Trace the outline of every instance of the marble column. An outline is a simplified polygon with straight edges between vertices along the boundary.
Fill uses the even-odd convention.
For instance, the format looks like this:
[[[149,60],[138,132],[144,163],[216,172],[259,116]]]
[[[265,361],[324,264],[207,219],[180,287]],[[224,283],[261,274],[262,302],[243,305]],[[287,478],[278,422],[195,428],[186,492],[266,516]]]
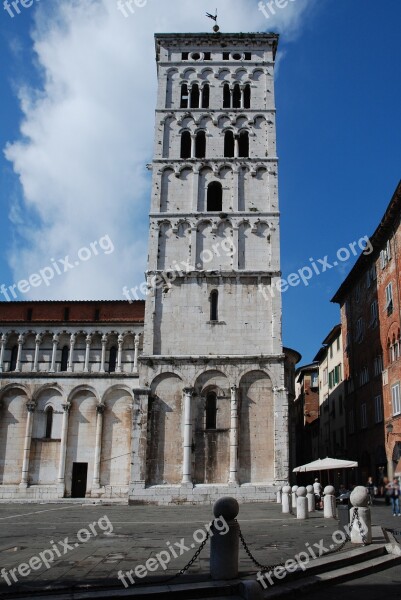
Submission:
[[[138,371],[138,361],[139,351],[140,339],[140,335],[138,334],[139,335],[135,335],[134,342],[134,358],[133,373],[137,373]]]
[[[197,212],[198,210],[198,205],[199,185],[199,180],[200,178],[199,173],[199,169],[195,168],[194,169],[193,174],[192,201],[192,212]]]
[[[192,404],[193,388],[184,388],[184,436],[183,459],[183,471],[182,484],[192,484],[192,475],[191,471],[192,461]]]
[[[66,457],[67,449],[68,427],[69,413],[71,406],[71,402],[67,402],[62,405],[63,410],[62,429],[61,433],[60,454],[59,459],[58,480],[58,484],[64,486],[65,478],[65,473]]]
[[[56,360],[59,338],[58,334],[53,336],[52,345],[53,343],[52,352],[52,356],[51,363],[50,372],[53,373],[56,371]]]
[[[74,350],[76,337],[75,334],[71,334],[70,341],[70,348],[68,362],[68,366],[67,370],[68,372],[72,372],[73,370],[73,366]]]
[[[26,405],[27,409],[27,417],[25,435],[24,442],[22,471],[20,487],[27,488],[28,486],[29,466],[32,434],[33,421],[33,417],[36,406],[33,401],[28,401]]]
[[[101,339],[101,343],[102,347],[101,352],[101,358],[100,373],[105,373],[106,350],[107,345],[108,337],[107,335],[103,335]]]
[[[117,361],[116,372],[121,374],[122,370],[122,354],[124,338],[121,334],[118,337],[118,352]]]
[[[38,334],[35,338],[35,347],[34,360],[32,372],[37,372],[39,367],[39,356],[40,346],[42,342],[42,336]]]
[[[18,349],[16,365],[15,372],[19,372],[22,370],[21,369],[22,350],[25,339],[23,335],[21,333],[18,338]]]
[[[93,478],[92,489],[100,489],[100,470],[101,460],[102,442],[103,420],[103,416],[105,409],[105,404],[98,404],[96,407],[97,414],[96,425],[95,452],[94,459],[94,474]]]
[[[192,134],[191,135],[191,158],[195,158],[196,146],[196,136]]]
[[[92,337],[89,333],[86,338],[86,343],[85,360],[84,371],[85,373],[89,373],[90,350],[91,347]]]
[[[7,336],[8,335],[4,334],[1,336],[0,343],[0,373],[3,372],[4,358],[5,348],[7,341]]]
[[[230,436],[230,463],[229,484],[238,484],[238,391],[236,386],[231,386],[231,413]]]

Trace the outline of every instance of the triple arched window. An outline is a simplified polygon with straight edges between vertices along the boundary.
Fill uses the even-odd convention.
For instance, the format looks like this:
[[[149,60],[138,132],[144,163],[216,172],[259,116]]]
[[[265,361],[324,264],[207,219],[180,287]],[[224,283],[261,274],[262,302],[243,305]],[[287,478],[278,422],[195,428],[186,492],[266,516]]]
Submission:
[[[210,85],[205,83],[200,91],[199,83],[193,83],[190,88],[186,82],[181,85],[181,93],[180,108],[209,108],[210,96]]]
[[[246,84],[246,85],[242,87],[237,83],[231,88],[229,83],[225,83],[223,86],[223,108],[246,109],[251,109],[251,88],[250,84]]]

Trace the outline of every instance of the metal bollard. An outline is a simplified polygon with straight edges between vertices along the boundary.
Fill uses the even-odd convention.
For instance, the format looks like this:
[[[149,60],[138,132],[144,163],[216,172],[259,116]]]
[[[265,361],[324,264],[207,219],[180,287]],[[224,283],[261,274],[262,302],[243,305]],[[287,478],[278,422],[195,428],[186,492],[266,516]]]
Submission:
[[[324,508],[324,518],[336,518],[336,506],[335,491],[334,487],[329,485],[324,488],[324,498],[323,502]]]
[[[291,512],[291,487],[289,486],[284,486],[282,490],[282,513],[285,514],[290,514]]]
[[[305,487],[298,487],[296,494],[297,496],[297,519],[305,519],[309,518],[308,509],[308,501],[306,497],[307,492]]]
[[[350,523],[353,523],[350,533],[351,542],[355,544],[364,544],[366,545],[372,543],[372,535],[371,512],[370,508],[368,506],[368,494],[364,486],[357,486],[352,492],[350,496],[352,507],[350,510]]]
[[[308,512],[315,512],[315,498],[314,494],[313,487],[312,485],[308,485],[306,488],[307,492],[308,508]]]
[[[231,497],[221,497],[214,505],[213,512],[216,519],[220,518],[224,519],[228,526],[228,532],[222,536],[212,530],[210,553],[210,572],[212,580],[228,580],[238,578],[239,562],[239,525],[235,520],[239,512],[239,505],[236,499]]]
[[[293,486],[292,487],[292,506],[296,511],[297,501],[297,497],[296,492],[299,486],[295,485]]]
[[[278,489],[276,496],[276,500],[278,504],[281,504],[282,500],[282,489],[281,485]]]

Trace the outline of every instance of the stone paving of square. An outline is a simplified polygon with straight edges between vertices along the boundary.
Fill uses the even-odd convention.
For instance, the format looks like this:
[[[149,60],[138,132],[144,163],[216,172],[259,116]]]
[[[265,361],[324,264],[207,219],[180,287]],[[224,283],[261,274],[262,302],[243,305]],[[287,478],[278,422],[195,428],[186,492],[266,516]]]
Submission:
[[[43,567],[25,577],[15,572],[18,582],[11,587],[1,578],[0,593],[63,587],[67,586],[102,585],[123,586],[116,576],[119,570],[128,571],[145,562],[162,550],[168,549],[166,543],[174,544],[184,538],[186,547],[194,543],[193,535],[196,530],[203,529],[212,520],[212,507],[179,506],[175,507],[62,504],[0,504],[0,567],[5,568],[7,572],[56,544],[62,554],[49,569]],[[311,513],[310,519],[303,521],[282,515],[279,504],[241,504],[238,519],[244,536],[256,558],[262,563],[275,564],[290,558],[304,549],[306,543],[312,545],[324,539],[325,545],[332,545],[332,533],[339,528],[336,520],[324,519],[322,512]],[[189,561],[195,550],[191,549],[172,561],[165,570],[160,569],[149,578],[135,581],[141,584],[145,581],[157,581],[173,575]],[[209,541],[201,554],[184,577],[207,579],[209,566]],[[401,519],[392,518],[389,507],[381,505],[373,507],[373,523],[401,528]],[[72,547],[77,541],[77,532],[83,528],[87,529],[92,523],[99,534],[63,553],[63,546],[58,544],[67,537]],[[257,571],[241,547],[240,556],[240,572],[244,574]],[[98,523],[105,515],[113,525],[112,534],[100,529]],[[104,527],[107,521],[101,521]]]

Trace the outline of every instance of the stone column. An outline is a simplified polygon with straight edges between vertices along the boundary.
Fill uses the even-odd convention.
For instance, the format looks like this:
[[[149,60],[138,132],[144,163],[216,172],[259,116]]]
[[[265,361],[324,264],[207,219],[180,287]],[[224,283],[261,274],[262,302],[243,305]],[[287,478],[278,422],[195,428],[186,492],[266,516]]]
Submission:
[[[191,158],[195,158],[195,154],[196,136],[192,134],[191,134]]]
[[[106,351],[108,336],[107,335],[103,335],[101,339],[102,350],[101,351],[101,358],[100,373],[105,373],[105,369]]]
[[[74,351],[75,341],[76,337],[74,333],[70,335],[70,349],[68,361],[68,366],[67,371],[72,373],[73,369],[73,361]]]
[[[231,413],[230,436],[230,463],[229,484],[233,484],[238,485],[238,395],[236,386],[231,386]]]
[[[192,404],[193,388],[184,388],[184,437],[183,460],[183,471],[182,484],[192,484],[191,470],[192,460],[191,461],[192,453]]]
[[[238,136],[235,136],[234,139],[234,158],[238,158],[239,156],[239,140]]]
[[[35,347],[34,362],[32,371],[37,373],[38,369],[40,345],[42,341],[42,336],[38,334],[35,339]]]
[[[239,191],[240,171],[240,167],[236,166],[235,165],[233,172],[233,186],[232,195],[233,211],[236,212],[238,211],[239,201]]]
[[[59,336],[54,334],[52,342],[53,344],[52,352],[52,356],[51,363],[50,372],[53,373],[56,371],[56,357],[58,344],[59,340]]]
[[[100,489],[100,470],[101,458],[102,442],[103,420],[103,416],[105,409],[105,404],[99,404],[96,408],[97,413],[96,428],[95,450],[94,463],[94,474],[93,478],[92,489]]]
[[[15,372],[20,372],[21,370],[22,349],[25,339],[23,335],[21,333],[18,338],[18,351],[17,356],[16,367]]]
[[[65,468],[67,447],[68,429],[69,412],[71,407],[71,403],[67,402],[67,403],[62,404],[63,411],[62,429],[61,433],[60,454],[59,459],[58,480],[58,484],[64,486],[65,478]]]
[[[190,236],[190,241],[191,249],[189,259],[189,264],[191,268],[195,269],[197,253],[197,229],[196,225],[192,226],[191,225]]]
[[[22,471],[20,487],[23,488],[28,488],[29,465],[32,434],[33,420],[33,415],[35,410],[36,404],[32,401],[28,401],[26,405],[28,413],[27,414],[26,428],[24,441],[23,458]]]
[[[138,334],[139,335],[135,335],[134,342],[134,349],[135,347],[134,354],[134,358],[133,373],[137,373],[138,371],[138,361],[139,351],[140,339],[140,335]]]
[[[0,373],[3,372],[4,358],[5,348],[7,341],[7,335],[5,334],[3,334],[0,340]]]
[[[90,350],[92,340],[92,336],[90,333],[86,338],[86,347],[85,358],[84,371],[85,373],[89,373]]]
[[[131,433],[131,450],[132,454],[131,465],[131,478],[130,485],[131,489],[130,494],[136,495],[134,493],[145,488],[146,476],[146,464],[148,441],[148,436],[147,432],[148,426],[148,406],[150,389],[133,389],[134,396],[133,409],[133,415]]]
[[[122,334],[121,333],[118,337],[118,353],[117,360],[116,373],[121,373],[122,371],[122,354],[124,338]]]
[[[198,210],[198,206],[199,184],[199,170],[195,167],[193,174],[193,189],[192,208],[192,212],[197,212]]]

